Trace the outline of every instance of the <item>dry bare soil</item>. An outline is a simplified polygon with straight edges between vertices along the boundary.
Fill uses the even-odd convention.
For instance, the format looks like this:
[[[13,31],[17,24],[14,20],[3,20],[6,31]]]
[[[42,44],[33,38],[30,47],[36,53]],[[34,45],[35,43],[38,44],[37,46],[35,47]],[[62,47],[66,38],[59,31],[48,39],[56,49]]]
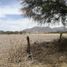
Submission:
[[[57,52],[57,50],[55,50],[54,46],[53,48],[53,43],[48,43],[50,42],[54,40],[54,39],[58,39],[59,38],[59,34],[20,34],[22,35],[18,34],[8,34],[10,35],[6,34],[1,34],[0,37],[0,67],[67,67],[67,56],[66,58],[67,54],[66,52],[61,53],[63,52]],[[26,50],[27,46],[27,42],[26,37],[28,36],[30,37],[31,49],[32,56],[32,60],[30,60],[26,57],[28,56]],[[67,37],[67,34],[63,34],[63,37]]]

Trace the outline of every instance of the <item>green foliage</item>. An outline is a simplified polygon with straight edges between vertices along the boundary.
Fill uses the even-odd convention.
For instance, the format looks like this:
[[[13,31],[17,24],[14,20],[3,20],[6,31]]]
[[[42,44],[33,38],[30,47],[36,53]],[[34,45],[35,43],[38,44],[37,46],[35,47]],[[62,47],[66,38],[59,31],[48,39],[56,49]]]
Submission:
[[[34,18],[34,20],[40,21],[40,23],[51,23],[51,22],[55,23],[57,20],[59,22],[61,18],[61,20],[63,25],[66,25],[66,21],[67,11],[67,7],[66,3],[67,5],[66,0],[22,0],[22,4],[25,6],[22,8],[22,11],[25,11],[25,14],[26,16]]]

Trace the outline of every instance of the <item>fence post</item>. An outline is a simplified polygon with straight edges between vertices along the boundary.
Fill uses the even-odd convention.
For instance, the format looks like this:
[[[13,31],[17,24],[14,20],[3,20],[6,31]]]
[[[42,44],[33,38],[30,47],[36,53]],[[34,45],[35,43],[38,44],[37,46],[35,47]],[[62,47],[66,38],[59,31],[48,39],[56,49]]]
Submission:
[[[63,33],[61,31],[60,36],[59,42],[63,41],[62,40],[62,35]]]
[[[28,35],[27,37],[27,49],[28,59],[32,59],[31,53],[30,44],[30,39]]]

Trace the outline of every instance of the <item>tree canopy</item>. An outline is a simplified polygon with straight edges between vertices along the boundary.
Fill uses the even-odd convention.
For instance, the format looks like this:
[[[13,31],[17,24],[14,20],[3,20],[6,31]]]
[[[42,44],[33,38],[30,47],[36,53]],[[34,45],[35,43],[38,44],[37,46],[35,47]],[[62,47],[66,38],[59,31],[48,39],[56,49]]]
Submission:
[[[40,22],[41,23],[52,23],[59,22],[61,19],[62,24],[65,25],[67,24],[67,5],[66,0],[22,0],[22,4],[24,5],[22,9],[22,11],[25,11],[25,14],[26,16],[34,18],[34,20],[36,20]]]

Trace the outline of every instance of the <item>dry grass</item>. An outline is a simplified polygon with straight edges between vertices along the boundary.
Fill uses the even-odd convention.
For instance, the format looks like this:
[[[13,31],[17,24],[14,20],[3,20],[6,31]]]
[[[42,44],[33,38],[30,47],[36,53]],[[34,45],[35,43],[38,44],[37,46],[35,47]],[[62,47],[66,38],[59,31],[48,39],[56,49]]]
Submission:
[[[63,53],[59,52],[61,53],[57,52],[57,51],[54,46],[54,43],[52,43],[53,40],[58,38],[59,36],[59,34],[34,34],[21,35],[17,34],[19,35],[0,35],[0,67],[67,67],[67,62],[66,64],[67,60],[66,62],[67,57],[66,52]],[[30,36],[31,46],[32,60],[28,60],[26,50],[27,47],[26,44],[27,46],[26,37],[28,35]],[[67,34],[62,35],[65,37],[67,36]]]

